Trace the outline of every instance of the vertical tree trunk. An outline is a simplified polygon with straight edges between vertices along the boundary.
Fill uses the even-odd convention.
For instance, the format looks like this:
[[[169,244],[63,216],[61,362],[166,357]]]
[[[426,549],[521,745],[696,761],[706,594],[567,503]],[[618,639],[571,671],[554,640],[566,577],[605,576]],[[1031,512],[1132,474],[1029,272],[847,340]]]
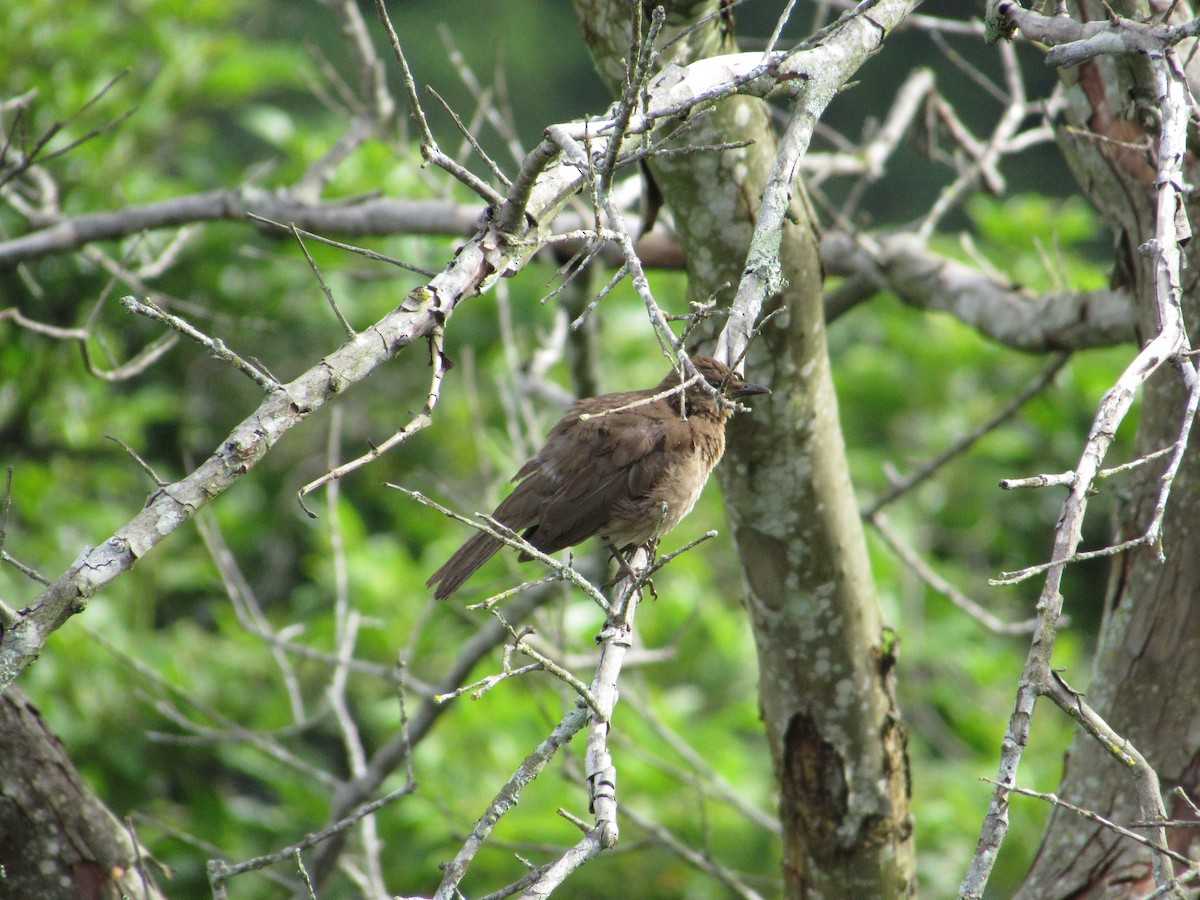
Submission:
[[[780,813],[784,831],[784,875],[788,896],[896,897],[912,893],[915,883],[906,739],[891,690],[892,644],[880,621],[863,533],[849,477],[827,353],[816,225],[797,184],[793,222],[784,227],[782,261],[788,285],[779,301],[788,309],[767,331],[748,359],[752,378],[772,384],[774,395],[751,415],[738,415],[729,428],[729,448],[720,471],[728,513],[747,582],[746,602],[758,647],[761,709],[780,786]],[[685,248],[691,295],[700,299],[739,279],[776,143],[764,102],[739,96],[722,102],[684,141],[697,146],[752,139],[748,148],[657,159],[650,164]],[[612,0],[574,0],[583,31],[601,75],[618,95],[630,44],[629,4]],[[732,38],[719,15],[671,47],[662,61],[680,64],[734,50]],[[717,0],[673,4],[666,37],[716,11]]]
[[[1194,802],[1200,798],[1200,574],[1200,445],[1195,434],[1175,482],[1163,527],[1163,563],[1149,547],[1128,552],[1115,561],[1087,701],[1116,731],[1131,742],[1158,772],[1170,816],[1193,820],[1189,805],[1171,794],[1181,787]],[[1145,340],[1158,331],[1153,272],[1137,251],[1138,244],[1153,236],[1155,161],[1140,145],[1158,146],[1152,119],[1137,108],[1136,98],[1155,95],[1144,61],[1137,58],[1102,58],[1065,73],[1071,104],[1060,141],[1082,187],[1117,235],[1116,277],[1130,285],[1139,303],[1139,331]],[[1026,898],[1143,896],[1154,888],[1146,849],[1070,812],[1055,809],[1021,895]],[[1060,796],[1126,826],[1140,816],[1130,776],[1095,740],[1080,732],[1068,752]],[[1141,455],[1172,445],[1179,433],[1185,398],[1178,372],[1167,365],[1148,384],[1139,419],[1136,452]],[[1144,534],[1153,514],[1163,462],[1153,462],[1113,487],[1119,498],[1116,542]],[[1200,312],[1196,281],[1200,258],[1192,242],[1183,276],[1184,319],[1194,331]],[[1172,846],[1194,857],[1200,829],[1169,829]],[[1197,224],[1200,208],[1192,202],[1188,216]],[[1200,176],[1192,160],[1188,181]],[[1137,15],[1137,8],[1120,8],[1122,15]]]

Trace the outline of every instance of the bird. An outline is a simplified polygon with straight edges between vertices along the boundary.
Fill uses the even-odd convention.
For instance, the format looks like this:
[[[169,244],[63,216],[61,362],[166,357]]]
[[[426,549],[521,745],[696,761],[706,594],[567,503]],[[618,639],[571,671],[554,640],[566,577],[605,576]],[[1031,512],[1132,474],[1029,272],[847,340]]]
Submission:
[[[536,549],[548,555],[596,536],[617,555],[655,540],[676,526],[690,512],[725,448],[725,426],[735,406],[712,396],[714,389],[729,401],[771,392],[767,387],[744,381],[721,361],[697,354],[691,362],[705,385],[681,377],[681,370],[673,368],[654,389],[612,393],[577,401],[549,433],[543,448],[520,468],[512,479],[518,487],[493,510],[492,518],[506,528],[518,533]],[[478,530],[426,581],[438,600],[446,600],[505,544],[490,534]],[[522,551],[519,561],[532,558]]]

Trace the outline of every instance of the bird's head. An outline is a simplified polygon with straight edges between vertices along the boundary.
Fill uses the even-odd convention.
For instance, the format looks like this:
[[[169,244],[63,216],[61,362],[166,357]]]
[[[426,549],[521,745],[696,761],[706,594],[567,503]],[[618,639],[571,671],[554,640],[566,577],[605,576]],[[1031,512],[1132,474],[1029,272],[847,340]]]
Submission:
[[[707,388],[699,384],[693,384],[686,389],[686,402],[689,409],[700,411],[716,407],[710,390],[716,390],[724,397],[731,400],[737,400],[755,395],[771,393],[769,388],[758,384],[747,382],[721,362],[711,357],[698,355],[691,358],[696,371],[706,382]],[[672,370],[658,387],[661,392],[678,386],[681,382],[678,371]]]

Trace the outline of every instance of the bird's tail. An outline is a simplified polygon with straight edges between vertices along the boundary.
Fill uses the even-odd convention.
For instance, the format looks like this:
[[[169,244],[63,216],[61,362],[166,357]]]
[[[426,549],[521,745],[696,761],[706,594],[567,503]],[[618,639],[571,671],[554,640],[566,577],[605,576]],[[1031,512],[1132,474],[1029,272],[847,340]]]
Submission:
[[[485,532],[479,531],[451,556],[449,560],[434,573],[426,583],[427,588],[435,586],[434,595],[437,600],[444,600],[450,597],[458,588],[502,547],[503,543]]]

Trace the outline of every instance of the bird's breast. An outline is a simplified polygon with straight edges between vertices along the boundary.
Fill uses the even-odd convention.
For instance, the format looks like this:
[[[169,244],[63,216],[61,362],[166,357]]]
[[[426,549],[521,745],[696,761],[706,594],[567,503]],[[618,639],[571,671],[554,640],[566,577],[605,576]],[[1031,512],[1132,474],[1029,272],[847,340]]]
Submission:
[[[665,500],[670,507],[668,527],[664,531],[674,527],[691,511],[699,497],[711,473],[722,456],[724,448],[724,438],[723,429],[718,422],[718,428],[693,427],[693,451],[664,487],[660,501]]]
[[[630,497],[616,504],[601,534],[608,542],[620,547],[642,544],[671,530],[692,510],[724,449],[723,422],[714,423],[696,415],[689,420],[688,439],[675,446],[670,462],[664,467],[661,475],[645,494]]]

